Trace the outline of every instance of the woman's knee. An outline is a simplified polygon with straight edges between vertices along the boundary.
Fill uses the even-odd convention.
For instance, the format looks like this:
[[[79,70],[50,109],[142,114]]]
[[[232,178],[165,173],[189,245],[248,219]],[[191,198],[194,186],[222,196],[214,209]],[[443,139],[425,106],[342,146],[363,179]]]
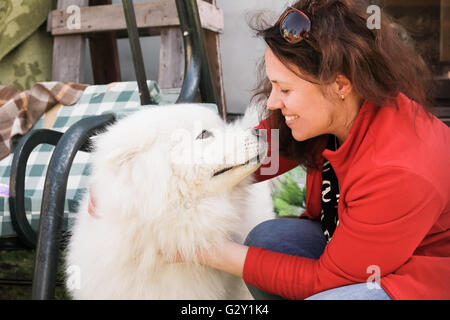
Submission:
[[[266,244],[267,242],[267,232],[269,232],[269,230],[273,229],[272,227],[276,225],[278,219],[270,219],[272,220],[267,220],[257,225],[250,231],[245,240],[244,244],[248,246],[250,246],[265,247],[261,244]]]
[[[262,247],[269,250],[289,254],[303,256],[318,259],[326,246],[326,241],[319,222],[306,219],[282,218],[277,218],[270,220],[264,221],[251,230],[246,239],[244,244],[248,246],[258,247]]]

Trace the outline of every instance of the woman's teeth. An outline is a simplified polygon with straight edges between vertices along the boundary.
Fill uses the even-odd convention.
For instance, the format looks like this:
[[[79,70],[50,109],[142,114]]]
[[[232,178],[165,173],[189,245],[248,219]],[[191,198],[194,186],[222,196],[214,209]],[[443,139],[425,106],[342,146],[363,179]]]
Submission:
[[[284,118],[288,121],[291,121],[296,119],[300,117],[296,115],[294,116],[287,116]]]

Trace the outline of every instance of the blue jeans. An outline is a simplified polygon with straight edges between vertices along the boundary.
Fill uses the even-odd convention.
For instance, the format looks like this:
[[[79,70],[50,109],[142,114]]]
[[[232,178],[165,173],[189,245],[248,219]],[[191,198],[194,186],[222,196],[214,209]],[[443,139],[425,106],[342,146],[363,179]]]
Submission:
[[[319,259],[324,250],[327,243],[319,222],[306,219],[288,218],[276,218],[278,219],[269,220],[257,225],[248,235],[245,241],[245,245],[249,246],[260,247],[273,251],[315,259]],[[366,283],[358,283],[328,290],[318,293],[306,299],[309,300],[390,300],[390,298],[384,290],[380,287],[369,289]],[[255,299],[274,300],[284,299],[282,297],[263,291],[251,285],[246,284]]]

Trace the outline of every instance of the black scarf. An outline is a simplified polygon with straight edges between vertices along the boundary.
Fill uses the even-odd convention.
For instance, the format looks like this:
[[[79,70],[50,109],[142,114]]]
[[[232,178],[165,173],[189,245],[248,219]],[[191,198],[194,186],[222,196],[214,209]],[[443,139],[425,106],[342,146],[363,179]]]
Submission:
[[[337,226],[339,218],[338,217],[338,208],[339,196],[340,194],[338,181],[334,171],[329,161],[324,158],[324,162],[322,174],[322,201],[321,199],[322,209],[320,218],[323,232],[329,242]],[[339,147],[337,138],[333,135],[330,135],[327,145],[327,149],[334,151]]]

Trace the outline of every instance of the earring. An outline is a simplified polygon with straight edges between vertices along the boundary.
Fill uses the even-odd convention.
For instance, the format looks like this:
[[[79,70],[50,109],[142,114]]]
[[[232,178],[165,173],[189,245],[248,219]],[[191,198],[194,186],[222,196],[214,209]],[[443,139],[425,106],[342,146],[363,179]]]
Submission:
[[[345,95],[343,93],[341,96],[342,101],[346,100],[345,99]]]

